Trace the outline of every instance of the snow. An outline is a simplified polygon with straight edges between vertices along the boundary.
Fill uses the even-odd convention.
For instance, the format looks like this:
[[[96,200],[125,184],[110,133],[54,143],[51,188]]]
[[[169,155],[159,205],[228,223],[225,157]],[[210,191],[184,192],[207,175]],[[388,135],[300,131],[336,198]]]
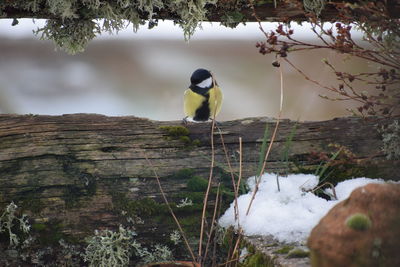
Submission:
[[[384,183],[383,179],[357,178],[340,182],[335,188],[338,200],[328,200],[319,197],[308,191],[313,188],[318,184],[319,180],[318,176],[307,174],[292,174],[285,177],[278,177],[276,174],[264,174],[261,178],[259,188],[248,215],[245,215],[255,187],[255,177],[251,177],[246,181],[251,191],[246,194],[242,195],[238,198],[239,215],[239,220],[235,222],[234,213],[234,202],[220,219],[219,222],[221,226],[226,227],[233,225],[237,228],[239,223],[246,235],[271,235],[281,242],[293,242],[304,243],[312,229],[327,212],[336,204],[340,201],[346,199],[355,188],[371,183]],[[280,191],[278,191],[277,180],[279,178],[279,183]],[[332,190],[326,190],[326,193],[332,194]]]

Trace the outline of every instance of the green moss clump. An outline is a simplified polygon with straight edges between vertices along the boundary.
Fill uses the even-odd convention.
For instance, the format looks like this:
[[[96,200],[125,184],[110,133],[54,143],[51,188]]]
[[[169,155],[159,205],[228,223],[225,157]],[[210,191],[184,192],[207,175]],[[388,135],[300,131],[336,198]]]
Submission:
[[[275,253],[280,254],[287,254],[295,247],[287,245],[286,245],[275,251]]]
[[[63,230],[65,226],[60,221],[56,220],[52,220],[44,224],[38,223],[33,225],[32,228],[38,232],[39,233],[38,240],[41,246],[49,246],[58,244],[59,240],[63,239],[68,241],[68,237],[61,231]]]
[[[160,126],[159,128],[165,132],[169,135],[165,138],[168,140],[178,140],[182,141],[185,145],[187,147],[191,148],[197,146],[199,146],[201,143],[199,139],[192,140],[189,136],[190,132],[186,127],[182,126]]]
[[[36,231],[40,231],[39,232],[44,230],[46,229],[46,225],[42,223],[36,223],[32,225],[32,230]]]
[[[201,141],[199,139],[195,139],[192,141],[192,145],[195,146],[200,146],[201,145]]]
[[[203,178],[198,176],[194,176],[187,182],[187,186],[188,190],[195,192],[205,191],[206,190],[208,186],[208,182],[207,180]]]
[[[244,262],[245,263],[240,264],[241,267],[270,267],[274,266],[270,259],[268,258],[260,252],[257,251],[257,252],[250,256],[248,256]]]
[[[191,142],[191,140],[189,136],[181,136],[180,135],[179,140],[186,144],[190,144]]]
[[[154,199],[149,198],[145,198],[137,200],[132,200],[128,198],[125,194],[121,193],[116,193],[112,195],[114,208],[118,210],[118,211],[122,211],[127,212],[127,216],[149,216],[163,214],[168,213],[168,211],[165,207],[165,204],[161,204],[157,203]]]
[[[182,126],[160,126],[159,128],[164,131],[170,136],[173,137],[178,138],[182,136],[187,136],[191,133],[190,132],[186,127]]]
[[[184,168],[186,169],[182,169],[173,174],[168,177],[170,179],[188,179],[192,177],[193,177],[194,173],[194,169]]]
[[[372,225],[372,223],[370,219],[367,215],[360,213],[355,213],[346,219],[346,225],[350,228],[354,230],[360,231],[364,231],[369,229]]]
[[[304,250],[300,248],[295,248],[290,251],[289,252],[287,256],[287,258],[302,258],[309,257],[309,251]]]

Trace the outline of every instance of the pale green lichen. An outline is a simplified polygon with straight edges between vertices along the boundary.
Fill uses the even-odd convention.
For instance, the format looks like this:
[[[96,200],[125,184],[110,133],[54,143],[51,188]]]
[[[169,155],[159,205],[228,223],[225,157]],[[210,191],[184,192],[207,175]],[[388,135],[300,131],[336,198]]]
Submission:
[[[382,137],[383,145],[382,149],[384,153],[385,153],[388,160],[391,160],[400,159],[400,126],[399,121],[395,120],[386,128],[382,129]]]
[[[325,6],[326,0],[304,0],[303,3],[304,9],[308,12],[314,13],[317,17],[318,17],[324,8]]]
[[[77,18],[78,16],[76,12],[76,0],[50,0],[52,1],[47,1],[47,2],[49,6],[49,11],[53,14],[60,17],[62,20],[66,19]]]
[[[133,239],[136,234],[133,230],[126,229],[122,226],[120,226],[118,231],[105,230],[99,231],[95,230],[95,235],[87,239],[88,246],[86,248],[84,256],[84,261],[89,262],[89,266],[105,267],[112,266],[128,266],[129,262],[129,259],[133,252],[133,250],[138,248],[141,246]]]
[[[17,234],[12,231],[13,227],[18,224],[19,225],[19,229],[25,234],[27,234],[30,230],[30,225],[29,223],[26,215],[23,215],[20,217],[17,216],[16,213],[18,206],[12,202],[5,208],[5,209],[1,216],[0,217],[0,234],[4,232],[8,235],[9,239],[9,246],[11,247],[15,247],[19,245],[20,243],[20,239],[17,235]]]
[[[174,243],[172,244],[177,245],[182,242],[182,237],[179,231],[178,230],[174,230],[170,235],[170,240]]]
[[[232,12],[228,12],[220,19],[222,20],[221,25],[222,25],[226,27],[235,28],[244,20],[244,15],[238,11],[230,11]]]
[[[168,8],[172,11],[177,13],[180,18],[177,22],[183,30],[185,39],[189,40],[194,33],[196,28],[199,27],[201,21],[202,21],[206,18],[206,14],[207,10],[204,8],[208,4],[215,4],[218,0],[169,0],[168,4]]]
[[[189,40],[194,33],[196,28],[201,26],[200,23],[205,20],[207,11],[206,6],[215,4],[218,0],[122,0],[112,1],[90,0],[41,0],[27,1],[18,0],[11,3],[0,3],[0,13],[3,12],[5,7],[11,7],[26,10],[35,13],[50,13],[53,18],[49,19],[44,27],[36,30],[36,34],[40,35],[41,39],[51,40],[60,48],[71,54],[82,52],[90,41],[103,31],[110,33],[114,33],[126,28],[130,23],[135,31],[148,20],[150,28],[157,24],[157,20],[153,18],[155,13],[162,9],[175,16],[174,22],[180,25],[183,30],[185,40]]]
[[[68,19],[64,20],[56,19],[49,19],[44,27],[39,29],[34,33],[38,34],[41,33],[41,39],[53,40],[58,47],[62,48],[71,54],[75,54],[84,50],[90,40],[92,40],[100,30],[97,24],[91,20],[82,20]]]

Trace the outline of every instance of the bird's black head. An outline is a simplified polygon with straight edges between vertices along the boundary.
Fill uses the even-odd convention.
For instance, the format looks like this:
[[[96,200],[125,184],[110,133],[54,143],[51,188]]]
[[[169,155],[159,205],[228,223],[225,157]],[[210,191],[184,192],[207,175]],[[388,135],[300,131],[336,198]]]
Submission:
[[[208,70],[200,68],[193,72],[193,73],[190,80],[191,80],[191,85],[195,86],[212,77],[211,73]]]

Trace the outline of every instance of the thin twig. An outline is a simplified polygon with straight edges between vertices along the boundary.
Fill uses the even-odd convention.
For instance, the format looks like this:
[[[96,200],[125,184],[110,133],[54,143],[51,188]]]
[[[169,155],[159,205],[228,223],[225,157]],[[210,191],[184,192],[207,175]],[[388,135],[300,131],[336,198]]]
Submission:
[[[204,261],[207,257],[208,251],[209,246],[211,242],[211,237],[213,233],[215,227],[214,227],[216,223],[215,218],[216,220],[217,209],[219,205],[219,200],[220,184],[218,184],[218,185],[215,202],[214,210],[212,219],[211,223],[211,227],[208,237],[209,235],[209,239],[207,241],[206,247],[204,255]]]
[[[210,138],[211,148],[211,159],[210,170],[207,188],[206,193],[204,197],[203,203],[203,207],[201,221],[201,225],[199,243],[199,248],[198,255],[200,264],[202,264],[202,241],[204,233],[204,225],[206,218],[206,211],[208,199],[209,194],[212,182],[213,173],[215,157],[214,140],[214,134],[215,122],[216,112],[218,105],[216,98],[215,99],[215,105],[213,117],[212,121]],[[215,80],[213,74],[212,77],[213,87],[215,87]]]
[[[279,125],[282,113],[283,107],[283,77],[282,68],[279,63],[280,79],[280,84],[281,82],[280,91],[280,107],[277,120],[275,126],[269,145],[267,152],[265,156],[263,165],[258,176],[259,177],[256,183],[248,208],[246,214],[247,215],[249,214],[252,204],[258,191],[259,185],[261,181],[261,176],[264,171],[266,167],[267,160],[269,156],[272,146],[274,142]]]
[[[174,220],[177,225],[181,235],[183,237],[184,241],[185,244],[192,258],[193,262],[196,262],[196,260],[193,252],[191,248],[184,232],[170,205],[164,192],[161,185],[159,177],[154,167],[148,158],[147,155],[144,155],[147,162],[151,167],[157,182],[158,186],[164,201],[168,208]]]
[[[234,175],[233,169],[231,165],[226,147],[222,133],[219,127],[217,127],[220,137],[222,145],[225,155],[226,160],[229,168],[229,170],[231,177],[234,193],[234,210],[235,220],[238,218],[237,199],[238,196],[237,193],[236,185]]]

